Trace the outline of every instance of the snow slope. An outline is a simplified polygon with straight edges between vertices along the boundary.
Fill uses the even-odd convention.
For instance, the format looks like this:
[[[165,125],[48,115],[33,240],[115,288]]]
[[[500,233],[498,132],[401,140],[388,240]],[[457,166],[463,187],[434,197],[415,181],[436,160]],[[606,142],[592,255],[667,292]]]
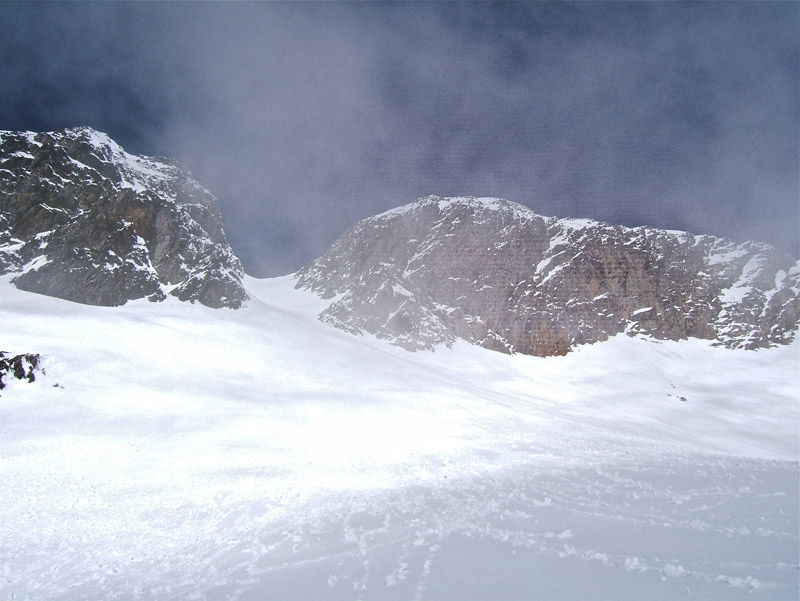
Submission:
[[[798,344],[759,351],[727,350],[701,341],[659,342],[621,336],[557,357],[508,356],[466,344],[413,354],[370,337],[355,337],[322,324],[315,317],[327,304],[285,278],[244,281],[251,300],[242,310],[215,310],[170,299],[161,304],[138,300],[117,308],[93,307],[24,292],[0,280],[1,351],[42,353],[46,373],[33,384],[13,382],[0,399],[0,599],[499,599],[797,599],[798,589]]]

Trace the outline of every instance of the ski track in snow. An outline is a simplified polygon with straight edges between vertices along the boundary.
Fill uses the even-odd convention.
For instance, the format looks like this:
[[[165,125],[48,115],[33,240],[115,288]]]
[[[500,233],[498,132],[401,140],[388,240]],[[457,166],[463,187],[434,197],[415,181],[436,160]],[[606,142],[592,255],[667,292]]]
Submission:
[[[370,338],[349,336],[314,319],[325,303],[279,279],[245,281],[252,300],[244,310],[213,310],[168,299],[165,303],[132,302],[121,308],[89,307],[19,291],[0,280],[1,351],[41,353],[46,371],[34,384],[11,382],[0,398],[0,599],[240,599],[413,599],[417,600],[520,599],[798,599],[798,345],[754,352],[714,348],[704,342],[659,343],[622,336],[554,358],[510,357],[463,344],[431,353],[410,353]]]

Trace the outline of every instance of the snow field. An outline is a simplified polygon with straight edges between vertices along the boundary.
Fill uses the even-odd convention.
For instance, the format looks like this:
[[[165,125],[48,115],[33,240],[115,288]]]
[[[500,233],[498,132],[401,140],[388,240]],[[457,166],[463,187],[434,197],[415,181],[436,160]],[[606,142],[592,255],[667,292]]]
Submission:
[[[0,399],[0,599],[678,599],[795,599],[798,592],[798,345],[754,352],[725,350],[701,341],[673,343],[619,337],[556,358],[510,357],[464,344],[430,353],[409,353],[372,338],[353,337],[320,324],[315,317],[325,302],[293,288],[290,278],[245,281],[252,300],[244,310],[214,310],[169,299],[163,303],[133,302],[119,308],[90,307],[22,292],[0,281],[2,351],[42,353],[46,374],[33,384],[13,382]]]

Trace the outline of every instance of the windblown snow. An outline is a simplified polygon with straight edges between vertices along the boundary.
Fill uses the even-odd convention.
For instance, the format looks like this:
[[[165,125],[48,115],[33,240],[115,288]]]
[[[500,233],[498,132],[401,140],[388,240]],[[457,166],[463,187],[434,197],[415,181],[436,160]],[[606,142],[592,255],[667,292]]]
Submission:
[[[355,337],[319,322],[317,316],[328,302],[295,287],[292,277],[245,281],[250,302],[243,310],[215,310],[169,298],[161,304],[137,300],[116,308],[82,305],[17,290],[6,279],[0,282],[0,317],[3,351],[40,353],[45,371],[33,384],[14,381],[0,395],[0,599],[182,599],[499,599],[796,599],[798,594],[798,343],[755,351],[725,349],[697,339],[675,342],[617,336],[603,343],[578,347],[564,357],[507,356],[459,341],[450,349],[411,353],[369,336]]]

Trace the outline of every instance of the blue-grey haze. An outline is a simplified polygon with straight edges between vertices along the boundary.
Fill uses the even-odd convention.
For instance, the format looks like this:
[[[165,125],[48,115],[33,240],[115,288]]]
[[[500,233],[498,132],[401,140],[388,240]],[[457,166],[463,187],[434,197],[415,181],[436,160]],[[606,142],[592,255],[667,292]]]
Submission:
[[[221,198],[228,237],[250,273],[269,276],[293,271],[317,256],[354,221],[426,194],[499,196],[524,203],[543,215],[590,217],[630,225],[646,225],[771,242],[795,256],[800,255],[800,124],[800,4],[795,2],[533,3],[0,3],[0,129],[47,130],[86,124],[106,132],[133,153],[174,156]]]

